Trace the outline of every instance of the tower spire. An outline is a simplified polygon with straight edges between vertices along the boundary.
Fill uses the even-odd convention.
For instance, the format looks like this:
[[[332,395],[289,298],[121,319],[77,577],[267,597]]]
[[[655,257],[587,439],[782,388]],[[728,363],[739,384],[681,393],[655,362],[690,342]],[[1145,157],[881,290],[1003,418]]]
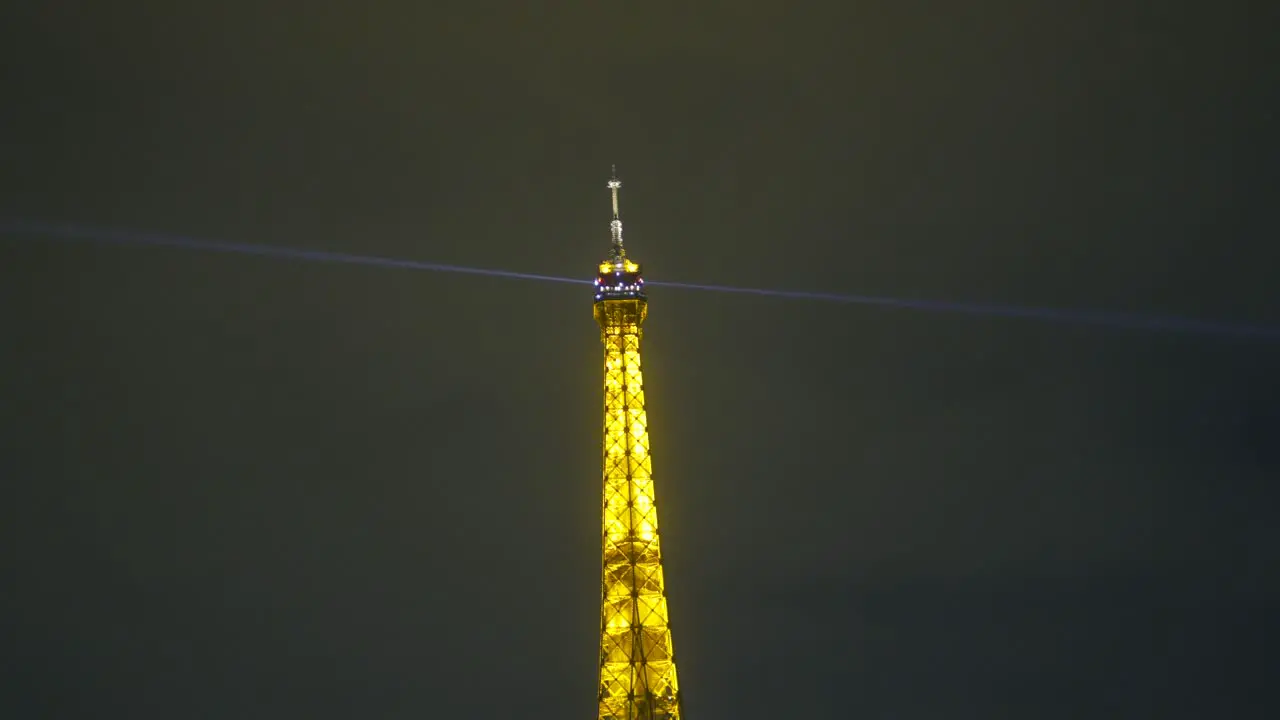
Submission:
[[[619,189],[622,183],[617,177],[616,165],[612,165],[612,177],[607,184],[611,190],[612,198],[613,218],[610,225],[612,241],[610,255],[611,262],[620,263],[625,260],[625,253],[622,236],[622,224],[619,211]]]

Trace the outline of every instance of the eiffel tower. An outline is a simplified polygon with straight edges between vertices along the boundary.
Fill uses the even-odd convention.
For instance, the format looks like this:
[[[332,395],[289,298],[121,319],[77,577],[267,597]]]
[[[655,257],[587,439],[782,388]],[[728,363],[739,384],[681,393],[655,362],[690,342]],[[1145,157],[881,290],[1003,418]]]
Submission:
[[[603,497],[601,626],[597,720],[677,720],[683,717],[665,595],[641,366],[640,342],[648,305],[640,265],[629,259],[624,251],[618,201],[619,181],[615,173],[608,183],[613,201],[612,242],[609,258],[599,264],[594,293],[594,316],[600,328],[604,351]]]

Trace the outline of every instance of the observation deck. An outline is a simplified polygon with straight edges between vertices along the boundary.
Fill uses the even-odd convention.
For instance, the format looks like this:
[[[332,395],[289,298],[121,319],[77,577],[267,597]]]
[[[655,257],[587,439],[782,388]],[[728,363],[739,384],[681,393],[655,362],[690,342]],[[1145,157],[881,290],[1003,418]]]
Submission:
[[[600,263],[594,285],[594,302],[599,302],[611,300],[645,300],[644,283],[640,265],[625,259],[612,262],[608,261]]]

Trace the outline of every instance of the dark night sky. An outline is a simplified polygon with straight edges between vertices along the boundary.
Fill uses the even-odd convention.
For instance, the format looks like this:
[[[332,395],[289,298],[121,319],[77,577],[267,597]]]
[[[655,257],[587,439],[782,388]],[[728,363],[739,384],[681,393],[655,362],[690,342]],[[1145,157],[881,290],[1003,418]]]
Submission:
[[[619,164],[628,244],[652,279],[1153,313],[1279,325],[1276,94],[1272,19],[1224,4],[947,2],[866,3],[671,3],[205,3],[31,3],[0,18],[0,216],[587,277],[608,245],[607,168]],[[0,716],[16,718],[590,718],[594,710],[598,593],[600,352],[586,287],[149,248],[98,246],[0,236],[0,477]],[[1280,343],[658,289],[652,292],[645,359],[669,592],[689,718],[1275,718],[1278,489],[1280,473]]]

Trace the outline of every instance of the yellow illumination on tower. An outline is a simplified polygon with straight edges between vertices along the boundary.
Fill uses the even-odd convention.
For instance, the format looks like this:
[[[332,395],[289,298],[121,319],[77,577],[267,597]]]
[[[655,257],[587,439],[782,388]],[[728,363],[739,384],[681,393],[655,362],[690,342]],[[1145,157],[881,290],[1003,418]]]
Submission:
[[[682,715],[663,578],[640,355],[641,327],[648,309],[639,265],[627,259],[622,244],[622,226],[618,211],[618,189],[621,185],[616,176],[608,183],[613,195],[612,247],[609,259],[598,266],[594,310],[604,346],[603,553],[601,631],[597,720],[679,720]]]

